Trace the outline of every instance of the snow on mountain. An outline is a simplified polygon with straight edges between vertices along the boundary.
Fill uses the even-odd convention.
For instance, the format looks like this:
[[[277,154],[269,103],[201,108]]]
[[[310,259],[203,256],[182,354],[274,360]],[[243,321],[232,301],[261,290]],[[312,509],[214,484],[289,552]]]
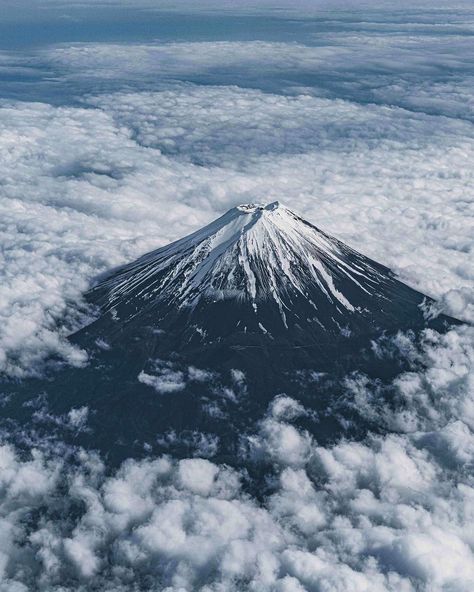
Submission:
[[[126,322],[152,307],[164,304],[179,309],[194,309],[199,305],[211,305],[223,301],[236,301],[241,306],[250,305],[255,317],[255,326],[265,333],[275,331],[265,325],[263,308],[276,307],[281,330],[289,330],[289,324],[301,323],[308,319],[328,330],[343,331],[347,319],[363,316],[376,304],[379,313],[393,296],[386,291],[402,286],[403,298],[417,294],[417,306],[421,301],[418,294],[396,281],[388,269],[363,256],[304,220],[276,201],[267,205],[249,204],[237,206],[207,226],[184,238],[148,254],[113,272],[92,290],[91,295],[100,305],[103,312],[109,312]],[[273,314],[272,325],[276,322]]]

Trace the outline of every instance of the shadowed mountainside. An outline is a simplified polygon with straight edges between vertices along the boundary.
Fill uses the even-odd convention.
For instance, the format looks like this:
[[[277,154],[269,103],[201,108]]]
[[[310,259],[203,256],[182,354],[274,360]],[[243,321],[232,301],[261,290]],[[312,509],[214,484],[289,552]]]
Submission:
[[[454,320],[444,316],[432,317],[427,313],[433,301],[397,280],[392,271],[360,254],[275,202],[266,206],[250,204],[236,207],[203,229],[107,274],[87,293],[87,300],[97,308],[97,320],[71,337],[71,341],[88,351],[89,366],[51,372],[46,378],[5,385],[5,391],[11,395],[4,407],[4,425],[26,439],[45,434],[101,450],[115,461],[152,451],[184,456],[195,454],[210,455],[232,464],[237,456],[243,433],[251,432],[276,394],[285,393],[301,401],[313,413],[301,421],[321,442],[337,440],[341,436],[362,437],[369,429],[379,431],[348,398],[345,380],[354,371],[387,385],[383,396],[390,397],[390,380],[412,363],[389,347],[385,353],[373,343],[380,338],[387,343],[400,331],[418,336],[427,327],[443,332]]]

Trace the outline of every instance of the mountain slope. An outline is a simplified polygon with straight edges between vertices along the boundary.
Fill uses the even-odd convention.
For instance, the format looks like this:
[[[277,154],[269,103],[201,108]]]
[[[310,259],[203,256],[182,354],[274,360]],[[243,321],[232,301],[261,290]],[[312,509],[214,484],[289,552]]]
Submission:
[[[387,341],[399,331],[410,331],[415,340],[427,326],[443,332],[455,320],[444,317],[426,319],[423,313],[432,301],[399,281],[390,270],[360,254],[305,221],[280,204],[238,206],[201,230],[107,274],[86,295],[97,310],[97,319],[70,339],[88,351],[91,360],[87,368],[56,371],[43,380],[33,380],[8,388],[14,391],[3,409],[11,430],[15,424],[21,437],[41,433],[100,449],[116,461],[151,450],[185,456],[202,452],[202,442],[214,443],[214,454],[226,462],[235,463],[242,433],[253,429],[276,394],[285,393],[301,401],[312,412],[310,429],[317,431],[320,443],[344,436],[357,437],[384,427],[373,423],[347,396],[346,378],[352,372],[362,373],[386,386],[386,396],[390,396],[390,380],[414,362],[392,352],[383,355],[373,342],[381,337]],[[69,419],[80,411],[88,416],[88,430],[71,430]]]
[[[398,281],[388,269],[356,252],[303,220],[286,208],[275,202],[266,206],[244,205],[234,208],[217,220],[193,234],[143,257],[117,270],[101,281],[89,294],[89,299],[100,308],[102,322],[108,316],[122,327],[137,326],[147,317],[155,330],[187,331],[186,338],[176,345],[180,349],[191,341],[203,345],[241,334],[262,334],[271,340],[302,345],[333,342],[341,338],[380,331],[424,320],[419,306],[425,297]],[[190,335],[190,326],[196,334]]]

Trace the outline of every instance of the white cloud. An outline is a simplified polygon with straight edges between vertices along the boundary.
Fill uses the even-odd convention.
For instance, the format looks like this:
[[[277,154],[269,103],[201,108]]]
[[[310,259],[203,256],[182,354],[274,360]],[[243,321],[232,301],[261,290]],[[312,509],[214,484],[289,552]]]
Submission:
[[[236,69],[246,70],[264,63],[271,69],[284,67],[306,70],[319,66],[328,58],[336,53],[346,53],[345,48],[337,49],[330,47],[319,48],[317,52],[311,47],[295,43],[285,43],[260,41],[240,42],[219,41],[221,42],[189,42],[158,44],[131,44],[83,43],[61,46],[46,50],[45,58],[49,64],[60,68],[71,77],[83,79],[101,77],[108,79],[126,77],[135,80],[145,77],[158,76],[178,79],[182,76],[216,70],[223,67],[232,68],[236,74]]]
[[[464,318],[473,318],[472,166],[474,145],[469,109],[472,84],[468,66],[469,23],[442,24],[443,38],[434,34],[436,23],[395,25],[387,22],[353,36],[331,34],[320,41],[324,47],[269,42],[132,45],[88,44],[57,48],[42,54],[62,82],[82,80],[143,83],[158,78],[154,92],[130,91],[89,97],[82,108],[31,103],[1,103],[0,116],[0,369],[14,376],[41,370],[40,361],[52,353],[78,365],[86,362],[85,354],[72,348],[63,337],[85,319],[79,296],[94,275],[191,231],[239,202],[281,200],[312,222],[399,272],[410,283],[440,299],[440,307]],[[93,454],[81,453],[76,464],[65,467],[55,452],[20,456],[9,446],[0,447],[0,589],[11,592],[103,589],[118,592],[137,588],[173,591],[271,591],[470,592],[474,578],[474,485],[471,468],[474,461],[473,329],[465,326],[443,336],[427,331],[421,354],[407,336],[379,346],[405,350],[413,361],[414,369],[399,376],[392,387],[393,405],[385,405],[376,386],[361,378],[348,382],[348,397],[391,434],[321,447],[316,438],[292,423],[309,415],[298,402],[280,395],[244,447],[247,468],[267,475],[258,503],[249,491],[247,473],[199,458],[130,460],[114,473]],[[336,98],[321,86],[292,88],[292,96],[215,84],[165,86],[166,78],[186,79],[195,74],[215,83],[218,71],[236,74],[226,80],[243,84],[264,65],[279,80],[291,70],[322,79],[332,73],[351,101]],[[159,391],[183,389],[186,381],[212,379],[204,369],[179,370],[158,364],[140,376]],[[218,441],[207,434],[164,434],[171,450],[177,439],[204,457],[218,453]],[[44,414],[37,420],[67,422],[72,429],[86,429],[87,411],[84,407],[58,419]],[[245,378],[233,372],[237,395],[245,395]],[[370,86],[373,102],[364,102],[357,93]],[[29,63],[17,58],[13,68],[27,68]],[[221,393],[238,403],[236,393],[229,389]],[[11,55],[0,64],[11,69]]]
[[[88,406],[83,406],[83,407],[71,409],[68,413],[69,424],[73,429],[80,430],[84,429],[85,425],[86,425],[89,412]]]
[[[211,381],[214,377],[214,375],[211,371],[197,368],[191,365],[188,369],[188,376],[189,380],[197,382],[207,382]]]
[[[163,394],[181,391],[185,388],[186,384],[184,380],[184,376],[182,372],[165,368],[157,375],[150,375],[143,371],[142,370],[138,376],[138,381],[154,388],[158,393]]]
[[[426,372],[420,370],[419,379],[430,383],[431,414],[418,404],[409,406],[423,428],[410,434],[370,436],[363,442],[342,441],[329,447],[319,446],[291,422],[307,412],[296,401],[280,396],[273,401],[257,432],[250,437],[253,449],[258,446],[255,469],[274,466],[263,501],[259,504],[242,488],[248,477],[244,472],[198,458],[177,461],[166,457],[139,461],[128,460],[112,475],[96,457],[81,453],[78,465],[64,466],[37,453],[30,460],[16,456],[12,448],[0,447],[0,506],[3,558],[2,586],[12,590],[40,582],[41,590],[62,591],[95,587],[125,592],[133,582],[139,589],[147,589],[147,581],[157,582],[158,589],[177,590],[306,590],[392,592],[468,592],[474,577],[474,543],[471,526],[474,509],[474,482],[469,468],[474,461],[474,431],[460,411],[473,405],[473,365],[459,361],[460,343],[469,348],[470,338],[465,329],[455,329],[446,336],[426,342],[424,355],[431,360]],[[453,359],[459,360],[457,377],[433,381],[433,377],[450,371]],[[33,525],[27,517],[37,511],[42,519]]]
[[[180,461],[178,470],[179,480],[181,484],[184,488],[201,495],[208,496],[213,487],[214,481],[218,472],[218,468],[209,461],[202,459],[185,459]]]

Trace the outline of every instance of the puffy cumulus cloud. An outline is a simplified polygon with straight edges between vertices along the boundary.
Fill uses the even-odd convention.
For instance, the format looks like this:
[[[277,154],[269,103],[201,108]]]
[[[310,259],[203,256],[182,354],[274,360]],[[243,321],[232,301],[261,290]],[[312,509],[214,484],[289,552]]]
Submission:
[[[474,483],[471,468],[474,461],[474,426],[468,415],[474,401],[472,357],[460,357],[459,348],[464,347],[466,356],[472,356],[466,329],[456,329],[444,336],[429,335],[421,355],[430,359],[428,370],[417,375],[431,401],[429,408],[419,402],[423,396],[416,389],[400,386],[410,378],[409,372],[399,379],[399,387],[410,399],[409,411],[416,416],[416,430],[369,437],[361,442],[344,441],[323,448],[295,423],[308,413],[298,402],[282,394],[273,401],[256,432],[248,437],[246,469],[268,475],[259,502],[245,489],[249,482],[248,472],[200,458],[176,460],[169,457],[128,460],[112,474],[96,455],[78,451],[75,464],[58,462],[55,454],[33,452],[30,458],[17,456],[11,446],[0,447],[0,512],[2,544],[0,584],[6,590],[115,590],[218,591],[222,590],[297,591],[309,590],[371,592],[469,592],[474,580],[474,540],[471,526],[474,515]]]
[[[103,465],[94,459],[83,457],[81,467],[58,478],[53,467],[39,461],[19,461],[8,448],[1,453],[8,458],[11,484],[19,481],[24,490],[27,486],[24,475],[34,462],[39,463],[42,488],[37,484],[21,502],[22,513],[16,511],[21,501],[16,487],[15,509],[8,505],[13,486],[2,492],[2,508],[6,529],[2,529],[6,540],[1,578],[5,589],[26,589],[35,581],[40,590],[89,589],[97,585],[103,589],[126,590],[132,586],[137,589],[162,590],[205,589],[206,583],[214,590],[230,585],[232,589],[238,589],[239,582],[254,580],[255,585],[270,583],[275,580],[276,561],[272,553],[281,551],[289,537],[268,513],[242,494],[239,475],[229,468],[217,466],[203,459],[189,459],[175,462],[165,458],[140,462],[127,461],[115,476],[105,477]],[[27,514],[44,504],[46,490],[50,494],[48,507],[38,524],[28,525]],[[65,502],[69,511],[76,506],[76,518],[61,520],[54,516]],[[68,498],[58,498],[60,486],[67,486]]]
[[[442,296],[433,307],[433,312],[446,312],[451,315],[458,318],[464,318],[471,321],[474,319],[474,291],[467,286],[457,289],[450,290],[442,294]]]
[[[192,450],[193,457],[208,458],[214,457],[217,453],[219,449],[219,437],[214,434],[204,433],[196,430],[190,431],[182,431],[178,434],[175,430],[170,430],[161,435],[157,436],[157,443],[164,449],[176,450],[176,446],[184,446],[188,449]]]
[[[0,191],[1,280],[0,285],[0,370],[19,376],[26,370],[36,372],[38,362],[47,354],[59,355],[78,365],[86,363],[85,353],[71,347],[63,337],[83,320],[86,311],[81,309],[79,297],[95,274],[191,230],[209,219],[204,207],[202,211],[196,210],[189,197],[197,190],[202,195],[211,195],[205,188],[199,189],[189,175],[194,167],[176,167],[158,151],[142,150],[130,137],[128,130],[115,124],[108,114],[98,110],[59,108],[38,104],[14,104],[0,108],[0,149],[2,156],[2,185]],[[187,199],[182,192],[172,208],[164,206],[173,202],[176,188],[181,184]],[[65,322],[64,317],[66,309],[70,314]],[[130,182],[137,173],[136,184]]]
[[[474,428],[474,410],[472,406],[474,353],[474,336],[472,327],[467,327],[455,331],[451,331],[443,336],[430,332],[426,335],[424,352],[422,362],[427,365],[428,371],[421,373],[409,373],[403,374],[396,379],[397,394],[406,405],[407,411],[402,414],[406,421],[411,411],[421,429],[436,428],[440,429],[447,423],[448,418],[466,423],[470,428]],[[404,420],[400,419],[398,423],[400,426]]]
[[[64,429],[70,430],[76,433],[89,430],[87,423],[89,412],[89,408],[85,406],[78,408],[73,408],[66,414],[60,416],[49,413],[46,405],[44,396],[40,395],[32,404],[37,408],[33,415],[33,421],[36,423],[44,423],[59,426]]]
[[[241,452],[255,462],[271,462],[281,466],[301,467],[305,465],[311,453],[313,439],[307,431],[302,431],[291,425],[290,420],[309,414],[307,410],[295,400],[285,395],[278,395],[271,403],[266,417],[260,422],[259,431],[254,435],[243,438]]]
[[[157,359],[150,363],[150,373],[141,370],[138,376],[138,380],[143,383],[154,388],[156,392],[160,394],[175,393],[183,390],[189,382],[208,383],[210,387],[213,382],[219,377],[218,374],[211,371],[191,366],[186,369],[180,369],[176,363]],[[232,374],[231,375],[232,383],[236,384]],[[231,395],[235,399],[235,392]],[[238,372],[242,373],[236,370],[231,372]]]
[[[391,432],[410,433],[421,431],[429,433],[428,439],[433,446],[446,447],[448,440],[452,443],[448,446],[455,449],[457,434],[461,437],[462,427],[458,422],[468,425],[471,430],[474,426],[474,410],[472,406],[474,355],[474,332],[472,326],[462,326],[443,335],[431,330],[426,330],[421,337],[421,350],[416,346],[414,335],[401,335],[389,340],[380,340],[376,345],[377,355],[396,357],[400,355],[412,362],[413,369],[399,374],[390,385],[382,385],[376,381],[372,382],[364,375],[356,374],[346,378],[345,384],[347,388],[345,404],[352,406],[374,425]],[[446,425],[453,421],[452,427],[445,432]],[[451,462],[456,461],[453,455]]]
[[[162,370],[161,370],[159,375],[152,375],[148,374],[143,371],[138,375],[138,381],[154,388],[159,394],[171,393],[183,390],[186,385],[183,373],[179,371],[174,371],[167,368]]]

